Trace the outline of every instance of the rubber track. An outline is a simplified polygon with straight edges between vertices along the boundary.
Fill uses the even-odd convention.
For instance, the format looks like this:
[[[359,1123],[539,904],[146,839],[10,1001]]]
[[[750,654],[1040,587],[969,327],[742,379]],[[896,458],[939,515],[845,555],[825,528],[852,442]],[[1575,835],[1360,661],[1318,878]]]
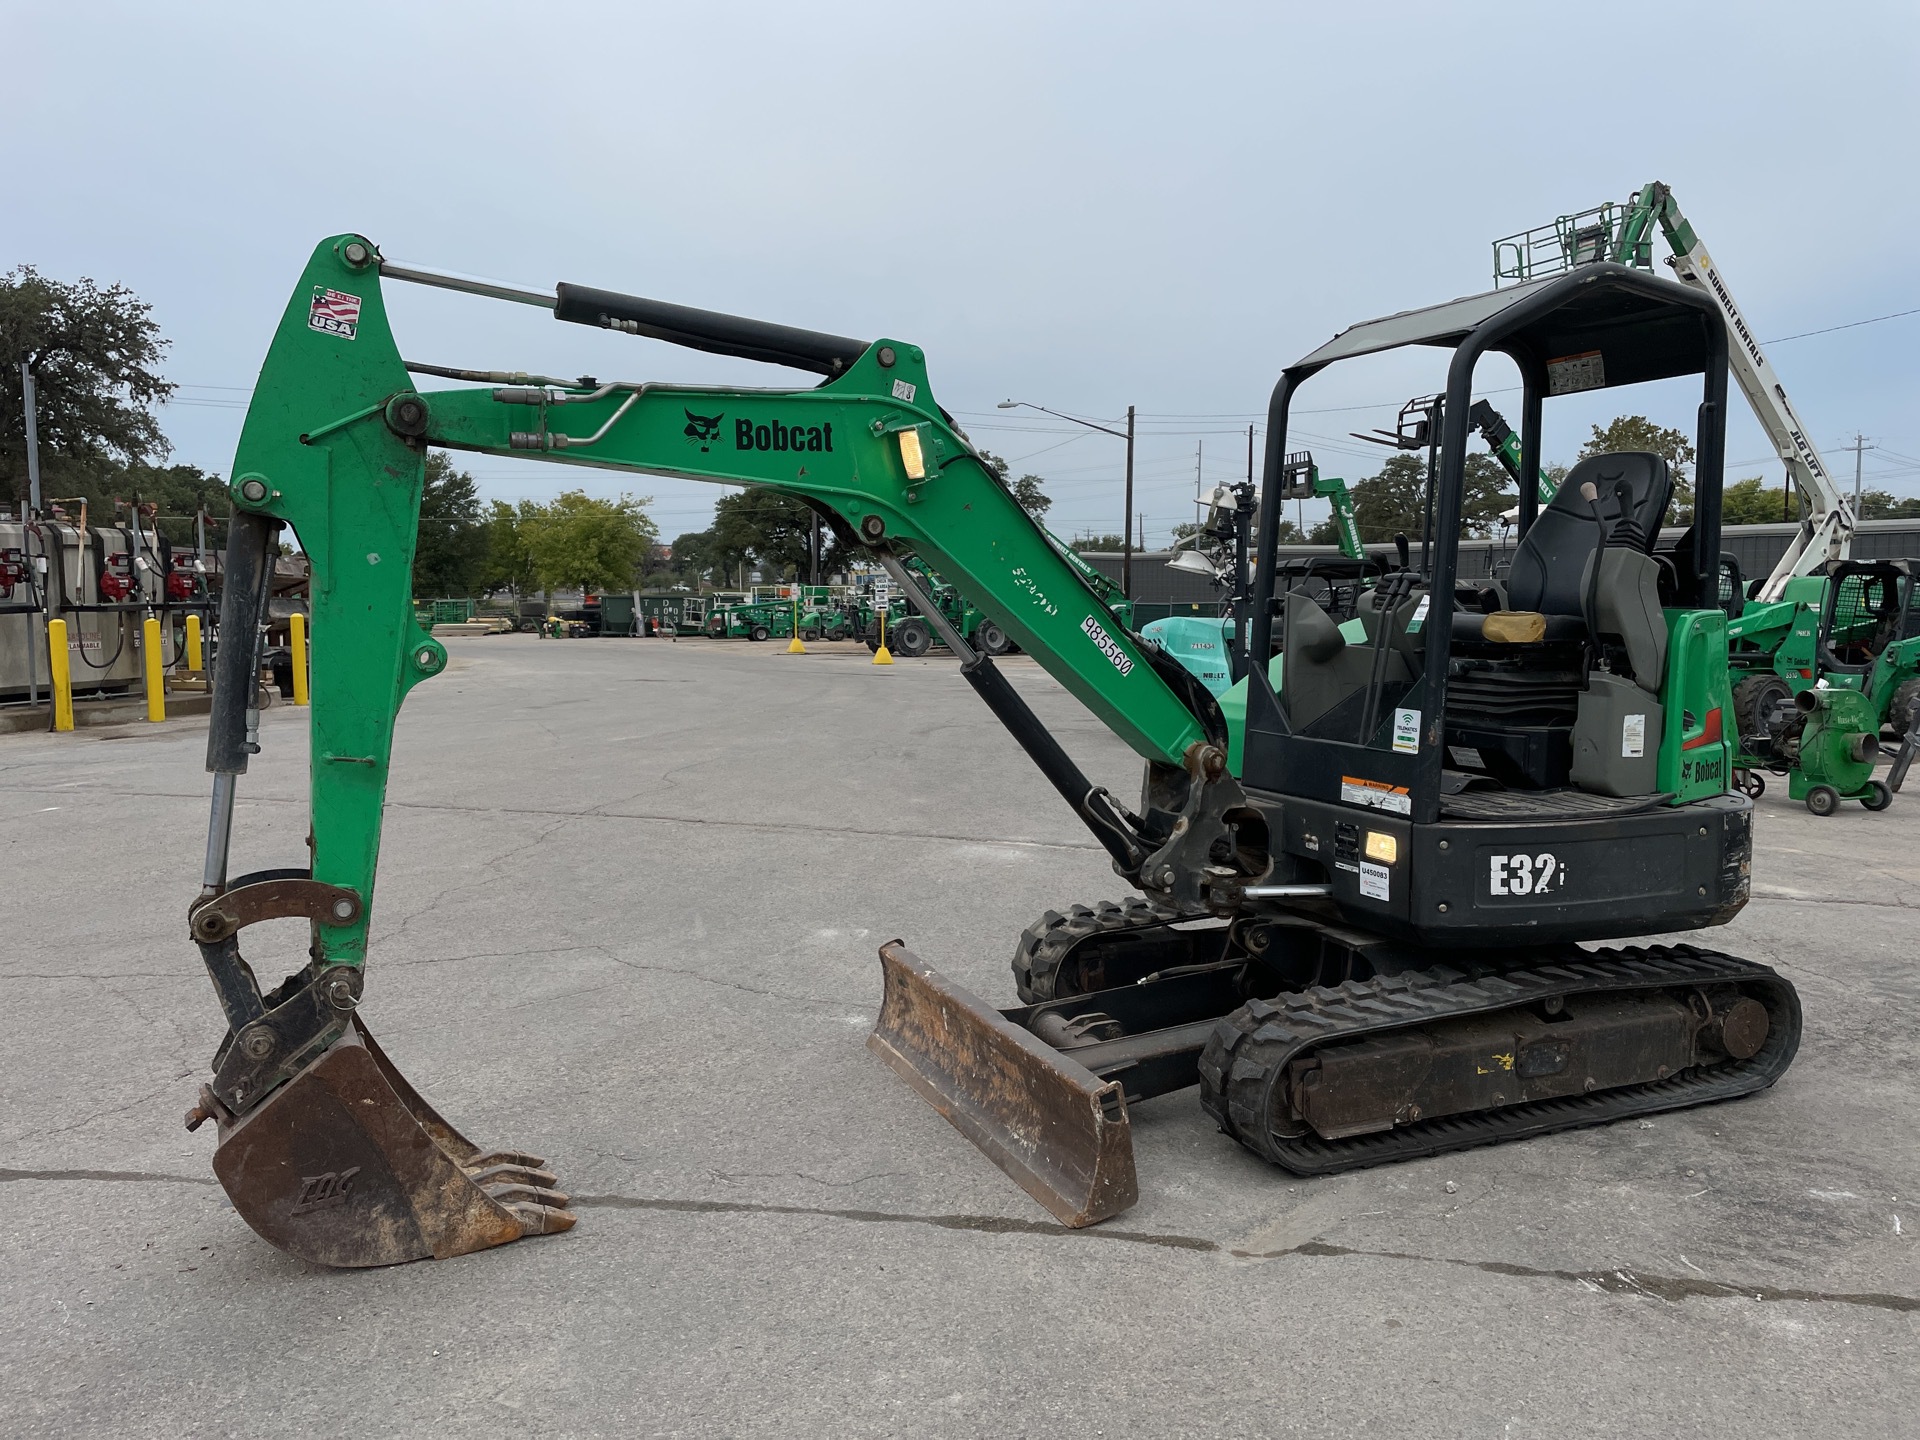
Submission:
[[[1077,904],[1065,913],[1050,910],[1024,931],[1017,944],[1011,964],[1019,997],[1026,1003],[1037,1003],[1056,998],[1055,987],[1060,967],[1073,949],[1093,937],[1164,925],[1179,918],[1179,912],[1137,895],[1118,902],[1104,901],[1092,907]]]
[[[1272,1163],[1301,1175],[1327,1174],[1524,1138],[1744,1096],[1771,1086],[1795,1056],[1802,1030],[1799,1000],[1791,985],[1766,966],[1688,945],[1586,952],[1581,959],[1480,976],[1441,967],[1250,1002],[1218,1023],[1199,1064],[1202,1104],[1223,1130]],[[1766,1005],[1771,1023],[1768,1039],[1755,1057],[1685,1071],[1664,1081],[1447,1117],[1338,1141],[1274,1133],[1266,1118],[1290,1063],[1315,1048],[1409,1027],[1579,995],[1733,983]]]

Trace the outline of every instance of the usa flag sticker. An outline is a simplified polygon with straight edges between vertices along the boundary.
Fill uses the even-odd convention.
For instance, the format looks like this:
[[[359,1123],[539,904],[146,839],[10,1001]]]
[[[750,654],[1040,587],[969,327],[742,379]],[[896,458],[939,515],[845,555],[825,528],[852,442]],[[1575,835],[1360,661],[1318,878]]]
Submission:
[[[356,337],[362,302],[360,297],[317,285],[313,291],[309,314],[309,329],[351,340]]]

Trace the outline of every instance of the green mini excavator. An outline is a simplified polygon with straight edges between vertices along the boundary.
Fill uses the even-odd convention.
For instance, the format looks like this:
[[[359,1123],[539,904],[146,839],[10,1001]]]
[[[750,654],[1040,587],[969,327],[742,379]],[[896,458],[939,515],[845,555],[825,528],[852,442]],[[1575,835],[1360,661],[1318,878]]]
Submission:
[[[896,942],[880,950],[885,994],[870,1046],[1064,1224],[1101,1221],[1136,1199],[1129,1108],[1191,1086],[1227,1135],[1290,1172],[1324,1174],[1746,1095],[1775,1081],[1801,1033],[1795,992],[1768,968],[1689,943],[1594,949],[1583,943],[1723,924],[1748,899],[1752,804],[1732,791],[1726,617],[1714,600],[1727,366],[1725,329],[1707,301],[1676,283],[1610,263],[1353,327],[1285,371],[1272,397],[1244,703],[1230,718],[1201,683],[1119,623],[935,402],[922,350],[901,340],[854,340],[572,285],[532,291],[393,264],[360,235],[320,243],[286,308],[259,376],[229,486],[234,508],[208,752],[214,797],[203,886],[188,919],[227,1023],[190,1124],[217,1122],[216,1175],[248,1224],[297,1257],[347,1267],[454,1255],[572,1226],[566,1194],[537,1157],[471,1143],[423,1102],[377,1048],[359,1010],[393,724],[405,694],[444,670],[445,649],[415,624],[407,586],[429,446],[772,488],[813,506],[844,543],[869,550],[957,657],[964,676],[1110,857],[1129,900],[1047,914],[1014,947],[1020,1006],[991,1007]],[[1345,631],[1273,564],[1293,397],[1325,367],[1405,345],[1449,352],[1423,564],[1379,577]],[[1673,486],[1658,456],[1620,453],[1582,460],[1548,504],[1522,490],[1519,546],[1504,586],[1465,587],[1455,577],[1474,366],[1495,350],[1523,375],[1522,473],[1535,473],[1547,395],[1693,374],[1703,377],[1692,537],[1655,558]],[[814,373],[817,385],[756,389],[504,373],[404,360],[388,325],[383,285],[414,282],[544,308],[558,319]],[[230,874],[234,791],[259,744],[251,705],[269,561],[286,526],[312,560],[311,864]],[[1091,783],[986,655],[955,631],[903,563],[912,555],[939,571],[1144,760],[1143,786],[1129,802]],[[281,916],[309,921],[310,947],[294,973],[265,990],[239,949],[247,928]]]

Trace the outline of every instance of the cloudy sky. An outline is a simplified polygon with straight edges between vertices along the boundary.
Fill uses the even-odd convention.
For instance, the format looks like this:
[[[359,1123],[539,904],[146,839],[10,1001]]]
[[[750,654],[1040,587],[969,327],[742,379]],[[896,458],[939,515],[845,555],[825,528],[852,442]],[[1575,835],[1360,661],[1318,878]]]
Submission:
[[[1119,529],[1121,442],[995,402],[1013,397],[1112,424],[1133,403],[1142,414],[1138,498],[1150,542],[1191,516],[1198,446],[1209,483],[1237,476],[1278,371],[1347,323],[1488,288],[1491,240],[1660,179],[1670,182],[1760,334],[1832,468],[1850,476],[1859,431],[1868,485],[1920,495],[1920,312],[1920,286],[1912,256],[1920,225],[1920,6],[1896,3],[1518,4],[643,4],[117,5],[0,0],[6,200],[0,203],[0,268],[29,261],[53,276],[124,282],[155,305],[181,394],[163,416],[177,458],[225,473],[269,333],[314,242],[347,229],[368,234],[390,257],[547,288],[562,279],[861,337],[887,335],[925,346],[939,398],[981,444],[1046,479],[1061,534]],[[396,326],[408,357],[489,368],[753,384],[805,377],[564,325],[524,308],[391,285]],[[1384,454],[1349,439],[1442,380],[1432,360],[1403,357],[1330,371],[1302,394],[1296,422],[1328,473],[1365,476]],[[648,493],[667,537],[706,524],[713,487],[479,458],[472,466],[487,495],[549,497],[565,484]],[[1690,386],[1610,392],[1549,408],[1548,456],[1569,459],[1592,421],[1631,410],[1690,427]],[[1736,411],[1728,475],[1779,475],[1758,428]],[[1485,366],[1479,379],[1497,403],[1510,377]]]

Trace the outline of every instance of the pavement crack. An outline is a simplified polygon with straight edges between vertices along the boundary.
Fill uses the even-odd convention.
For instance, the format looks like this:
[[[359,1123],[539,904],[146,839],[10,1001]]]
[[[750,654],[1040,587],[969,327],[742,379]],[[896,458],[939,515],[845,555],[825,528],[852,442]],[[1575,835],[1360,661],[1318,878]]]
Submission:
[[[861,1223],[917,1225],[960,1232],[1065,1237],[1228,1255],[1236,1259],[1333,1258],[1359,1257],[1458,1267],[1509,1278],[1558,1280],[1605,1292],[1681,1303],[1690,1299],[1743,1299],[1767,1302],[1829,1303],[1908,1313],[1920,1312],[1920,1298],[1873,1292],[1834,1292],[1654,1274],[1621,1267],[1586,1272],[1342,1246],[1313,1241],[1279,1250],[1254,1252],[1230,1248],[1209,1238],[1168,1233],[1121,1230],[1106,1227],[1075,1229],[1054,1222],[964,1214],[927,1214],[740,1201],[683,1200],[609,1194],[572,1196],[574,1208],[607,1208],[690,1214],[746,1214],[838,1219]]]
[[[1281,1250],[1256,1252],[1236,1250],[1228,1252],[1236,1258],[1265,1260],[1292,1257],[1364,1257],[1466,1268],[1504,1277],[1558,1280],[1609,1293],[1641,1296],[1679,1304],[1690,1299],[1746,1299],[1769,1302],[1831,1303],[1909,1313],[1920,1312],[1920,1298],[1875,1292],[1829,1292],[1800,1288],[1738,1283],[1702,1278],[1658,1275],[1625,1267],[1586,1271],[1545,1268],[1498,1261],[1483,1261],[1341,1246],[1315,1240]]]
[[[96,1170],[33,1170],[0,1168],[0,1183],[41,1181],[46,1182],[78,1181],[116,1183],[159,1183],[201,1185],[217,1185],[217,1180],[210,1176],[189,1176],[152,1172]]]
[[[786,1002],[839,1009],[848,1008],[858,1009],[868,1002],[796,994],[760,988],[722,979],[688,968],[653,964],[625,959],[605,946],[592,946],[614,963],[635,971],[681,976],[701,983]]]
[[[1219,1243],[1210,1239],[1172,1234],[1118,1230],[1109,1228],[1077,1230],[1057,1223],[995,1216],[956,1214],[917,1214],[849,1208],[819,1207],[756,1202],[678,1200],[669,1198],[576,1194],[571,1197],[571,1206],[694,1214],[750,1214],[839,1219],[863,1223],[904,1224],[975,1233],[1048,1235],[1137,1244],[1208,1253],[1221,1251]]]
[[[1881,900],[1856,897],[1842,897],[1768,888],[1755,886],[1750,893],[1753,900],[1826,906],[1854,906],[1912,911],[1920,907],[1897,900]]]

